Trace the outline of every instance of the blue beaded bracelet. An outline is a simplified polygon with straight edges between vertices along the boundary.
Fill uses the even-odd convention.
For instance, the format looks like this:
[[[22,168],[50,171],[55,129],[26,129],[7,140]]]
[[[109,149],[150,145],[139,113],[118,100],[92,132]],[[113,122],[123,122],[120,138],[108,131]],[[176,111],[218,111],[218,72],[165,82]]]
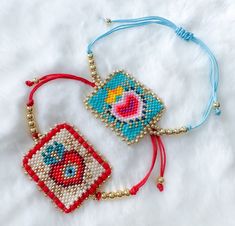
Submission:
[[[219,70],[217,61],[212,51],[208,48],[206,44],[198,38],[192,33],[188,31],[181,27],[176,26],[174,23],[164,18],[156,16],[148,16],[150,17],[145,17],[133,19],[122,19],[116,20],[106,19],[107,24],[116,23],[121,23],[121,25],[116,26],[112,28],[106,32],[100,35],[90,42],[87,48],[87,51],[89,59],[89,64],[92,78],[99,89],[103,84],[108,85],[107,82],[102,82],[100,77],[97,72],[92,49],[95,43],[104,38],[115,32],[131,28],[143,26],[151,24],[158,24],[169,27],[175,32],[177,36],[188,42],[193,42],[200,46],[208,56],[210,61],[210,73],[209,73],[211,88],[211,93],[203,114],[201,118],[197,123],[184,126],[180,128],[174,129],[163,129],[157,126],[151,126],[150,134],[160,135],[167,134],[167,135],[183,133],[199,127],[204,124],[213,110],[217,116],[221,114],[220,105],[217,98],[217,94],[219,78]],[[92,101],[87,100],[86,103],[87,107],[91,109],[94,113],[99,113],[99,109],[95,106],[92,105]],[[161,115],[161,111],[164,108],[160,99],[156,99],[160,102],[158,103],[159,113],[158,111],[159,117],[153,122],[157,122]],[[110,121],[109,117],[105,118],[106,119],[102,118],[104,114],[100,117],[106,121]],[[113,77],[115,73],[116,74],[121,73],[120,70],[119,72],[115,72],[109,77]],[[119,128],[116,127],[115,130],[119,131]],[[99,103],[99,97],[96,97]],[[120,132],[122,133],[126,131],[125,130]],[[123,72],[124,76],[127,74]],[[150,125],[151,124],[151,120],[149,120]],[[128,78],[132,80],[134,78]]]

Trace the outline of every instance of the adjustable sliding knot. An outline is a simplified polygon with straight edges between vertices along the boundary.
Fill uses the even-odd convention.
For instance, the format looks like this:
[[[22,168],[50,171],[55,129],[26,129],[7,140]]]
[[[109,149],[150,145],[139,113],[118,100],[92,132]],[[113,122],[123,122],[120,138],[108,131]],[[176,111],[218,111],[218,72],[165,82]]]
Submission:
[[[157,182],[157,188],[158,188],[161,193],[164,189],[163,182],[164,184],[164,178],[162,177],[158,177]]]
[[[176,34],[180,37],[186,41],[188,41],[192,40],[193,36],[194,37],[193,33],[187,31],[183,28],[182,27],[178,27],[175,31]]]
[[[217,116],[221,115],[220,103],[217,101],[213,103],[213,105],[214,111]]]

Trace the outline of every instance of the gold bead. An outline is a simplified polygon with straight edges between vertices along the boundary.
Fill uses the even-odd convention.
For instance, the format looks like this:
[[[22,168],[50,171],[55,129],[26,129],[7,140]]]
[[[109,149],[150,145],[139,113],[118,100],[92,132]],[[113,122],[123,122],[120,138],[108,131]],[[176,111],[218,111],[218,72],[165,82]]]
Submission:
[[[35,127],[35,125],[34,121],[29,121],[28,123],[30,127]]]
[[[32,128],[29,130],[33,133],[37,132],[36,131],[36,128],[34,128],[36,127]]]
[[[119,192],[121,191],[117,191],[116,193],[116,197],[122,197],[121,193]]]
[[[169,135],[171,135],[173,133],[171,129],[169,129],[165,132]]]
[[[114,193],[112,192],[109,193],[109,198],[113,199],[114,197]]]
[[[158,177],[157,180],[158,183],[163,184],[164,182],[164,178],[162,177]]]
[[[28,112],[32,112],[33,108],[32,106],[27,106],[27,110]]]
[[[107,195],[104,191],[101,195],[102,200],[103,199],[106,199],[107,197]]]
[[[27,118],[30,119],[34,118],[33,117],[33,115],[31,114],[27,114]]]
[[[96,68],[96,66],[95,65],[91,65],[90,68],[91,70],[95,70]]]
[[[124,190],[124,195],[127,196],[131,195],[130,194],[129,190],[127,189]]]
[[[220,103],[217,101],[213,103],[213,107],[215,108],[219,108],[220,107]]]
[[[183,132],[178,129],[176,129],[176,134],[181,134],[179,133]]]
[[[180,130],[182,132],[187,132],[187,128],[185,127],[181,127]]]
[[[34,77],[33,81],[35,84],[39,82],[39,79],[35,78]]]

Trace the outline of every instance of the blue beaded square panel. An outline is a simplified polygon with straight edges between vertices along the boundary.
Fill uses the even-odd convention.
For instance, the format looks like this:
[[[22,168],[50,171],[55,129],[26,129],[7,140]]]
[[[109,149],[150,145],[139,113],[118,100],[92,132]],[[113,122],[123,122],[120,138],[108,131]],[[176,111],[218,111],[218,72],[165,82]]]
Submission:
[[[160,119],[164,106],[162,101],[150,90],[145,87],[128,74],[123,71],[116,71],[109,76],[102,85],[89,95],[85,101],[86,107],[90,110],[110,127],[129,144],[136,142],[147,133],[148,129]]]

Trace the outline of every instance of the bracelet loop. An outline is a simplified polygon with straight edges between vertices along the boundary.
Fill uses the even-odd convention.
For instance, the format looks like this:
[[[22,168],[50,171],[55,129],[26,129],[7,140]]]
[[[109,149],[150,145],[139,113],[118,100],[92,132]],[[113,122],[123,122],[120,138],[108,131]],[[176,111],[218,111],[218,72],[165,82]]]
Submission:
[[[28,100],[26,107],[26,111],[27,113],[26,117],[27,119],[30,132],[34,141],[37,142],[43,135],[39,133],[39,130],[37,125],[36,118],[34,114],[34,95],[37,90],[44,84],[50,81],[58,79],[68,79],[80,81],[94,88],[95,84],[84,78],[77,76],[69,74],[50,74],[37,79],[32,80],[34,81],[26,81],[26,85],[30,86],[34,86],[33,87],[29,95]]]
[[[168,27],[173,30],[176,34],[178,36],[184,40],[189,42],[190,41],[200,46],[208,56],[210,63],[210,74],[209,72],[211,86],[211,90],[210,97],[200,120],[196,123],[190,124],[189,126],[176,129],[157,129],[157,133],[155,130],[154,134],[168,134],[166,135],[184,133],[191,130],[199,127],[205,123],[213,109],[218,117],[221,113],[220,105],[217,99],[217,95],[219,78],[219,69],[217,61],[212,51],[208,48],[206,44],[198,38],[194,36],[194,34],[188,31],[181,27],[176,26],[174,23],[164,18],[156,16],[148,16],[150,17],[145,17],[133,19],[124,19],[114,20],[108,19],[104,20],[109,24],[114,23],[120,23],[122,24],[112,28],[106,32],[98,36],[88,45],[87,50],[89,61],[89,63],[92,79],[95,83],[98,89],[103,84],[99,75],[98,74],[93,54],[92,49],[95,43],[104,38],[115,32],[131,28],[145,26],[151,24],[159,24]]]

